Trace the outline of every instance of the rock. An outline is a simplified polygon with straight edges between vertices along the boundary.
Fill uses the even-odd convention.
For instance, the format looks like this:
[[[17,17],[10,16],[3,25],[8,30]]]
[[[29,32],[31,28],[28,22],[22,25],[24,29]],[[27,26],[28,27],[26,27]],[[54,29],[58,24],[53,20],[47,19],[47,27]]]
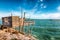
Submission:
[[[11,27],[10,29],[6,29],[0,30],[0,40],[37,40],[35,38],[31,36],[31,37],[26,36],[13,29]]]

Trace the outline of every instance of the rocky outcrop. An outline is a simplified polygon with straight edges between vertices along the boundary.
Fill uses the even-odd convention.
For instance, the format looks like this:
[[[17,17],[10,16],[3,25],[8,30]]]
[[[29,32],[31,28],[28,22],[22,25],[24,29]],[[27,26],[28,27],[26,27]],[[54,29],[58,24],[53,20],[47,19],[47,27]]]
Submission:
[[[22,34],[15,30],[11,28],[7,29],[0,30],[0,40],[37,40],[32,36],[30,36],[30,37]]]

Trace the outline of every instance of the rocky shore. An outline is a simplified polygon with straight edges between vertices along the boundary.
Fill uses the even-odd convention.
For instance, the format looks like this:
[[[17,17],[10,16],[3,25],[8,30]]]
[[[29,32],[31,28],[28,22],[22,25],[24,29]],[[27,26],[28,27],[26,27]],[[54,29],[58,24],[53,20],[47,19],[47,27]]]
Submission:
[[[37,40],[32,36],[30,36],[30,37],[18,32],[17,30],[10,28],[6,29],[0,30],[0,40]]]

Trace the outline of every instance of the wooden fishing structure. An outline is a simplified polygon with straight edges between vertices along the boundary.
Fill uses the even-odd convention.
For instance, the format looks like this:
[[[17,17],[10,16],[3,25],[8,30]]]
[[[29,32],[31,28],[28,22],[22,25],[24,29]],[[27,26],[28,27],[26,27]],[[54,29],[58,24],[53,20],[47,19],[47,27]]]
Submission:
[[[11,16],[3,17],[2,18],[2,26],[3,30],[5,28],[12,28],[19,27],[19,32],[23,33],[24,29],[24,26],[28,26],[35,23],[33,22],[35,21],[25,21],[26,17],[25,19],[25,13],[26,15],[25,11],[24,14],[21,8],[21,18],[18,16],[13,16],[11,12]],[[30,31],[30,30],[29,29],[29,31]]]

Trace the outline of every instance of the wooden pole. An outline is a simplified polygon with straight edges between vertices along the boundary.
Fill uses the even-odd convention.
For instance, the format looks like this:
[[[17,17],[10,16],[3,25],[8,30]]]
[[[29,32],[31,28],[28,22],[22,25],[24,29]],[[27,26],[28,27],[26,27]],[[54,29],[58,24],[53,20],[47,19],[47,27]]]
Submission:
[[[19,19],[19,33],[20,31],[20,17]]]
[[[24,12],[22,20],[22,26],[21,31],[24,32],[24,26],[25,16],[25,12]]]

